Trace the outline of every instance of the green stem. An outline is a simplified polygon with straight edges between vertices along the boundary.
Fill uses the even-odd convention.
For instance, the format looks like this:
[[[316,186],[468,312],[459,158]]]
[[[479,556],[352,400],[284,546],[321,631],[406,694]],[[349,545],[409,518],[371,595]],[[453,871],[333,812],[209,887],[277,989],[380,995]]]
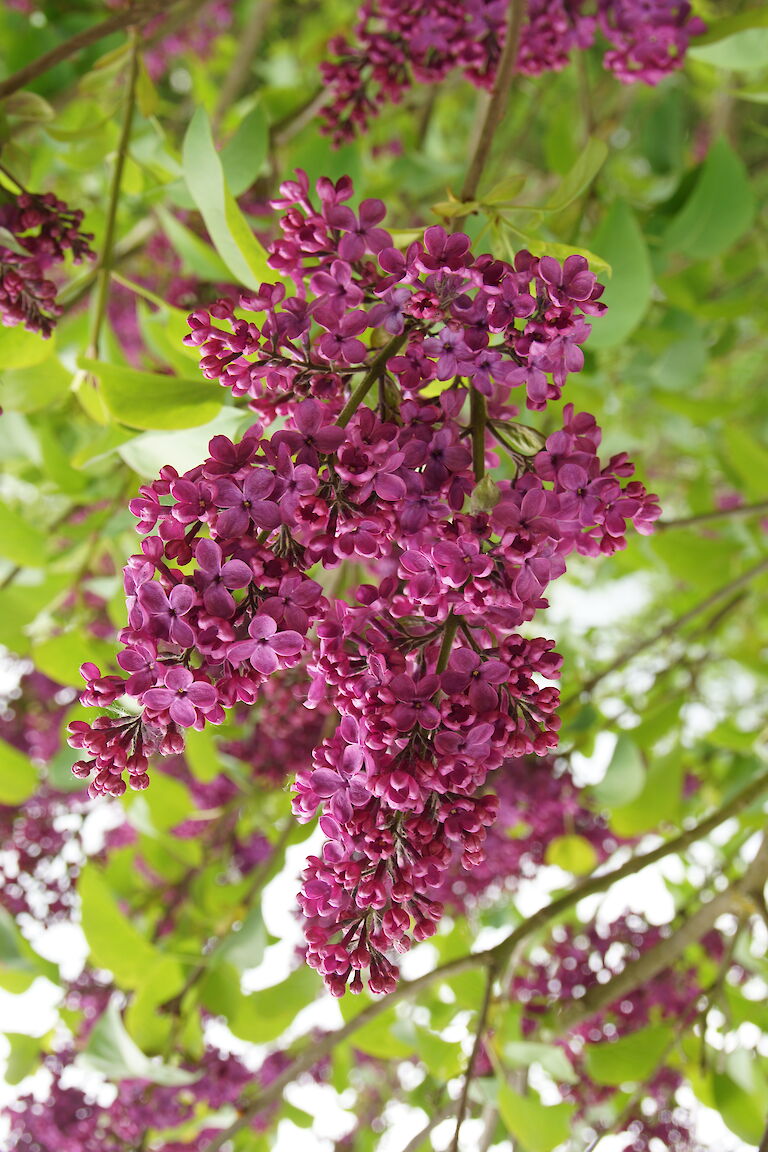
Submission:
[[[505,106],[507,102],[516,64],[520,34],[527,7],[526,0],[510,0],[508,9],[505,42],[498,64],[496,76],[483,123],[461,191],[460,199],[464,201],[474,200],[483,171],[489,155],[496,132],[503,118]]]
[[[402,333],[391,340],[387,345],[382,348],[372,362],[366,374],[350,395],[336,422],[338,426],[342,428],[346,427],[349,421],[368,393],[375,382],[384,372],[387,360],[396,354],[406,341],[408,333]]]
[[[101,329],[105,318],[108,298],[119,201],[123,174],[129,146],[136,101],[137,84],[139,72],[139,38],[137,30],[135,26],[131,30],[131,50],[128,81],[123,118],[110,190],[105,230],[96,280],[96,289],[88,343],[88,358],[98,360]]]
[[[0,164],[0,171],[11,183],[15,185],[19,193],[24,193],[26,190],[24,186],[4,165]]]
[[[451,611],[446,620],[440,651],[438,657],[436,668],[437,675],[443,673],[447,666],[455,637],[459,626],[459,618]]]

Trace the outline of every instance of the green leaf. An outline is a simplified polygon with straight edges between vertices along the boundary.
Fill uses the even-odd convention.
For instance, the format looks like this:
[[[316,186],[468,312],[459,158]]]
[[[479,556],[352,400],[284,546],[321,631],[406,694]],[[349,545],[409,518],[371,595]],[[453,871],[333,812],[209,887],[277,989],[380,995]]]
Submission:
[[[58,359],[48,359],[43,371],[37,363],[28,367],[6,370],[0,376],[0,403],[4,409],[20,412],[30,412],[51,408],[55,405],[65,403],[68,398],[71,381],[71,373],[67,371]]]
[[[263,958],[267,942],[267,935],[260,907],[256,906],[250,910],[240,927],[231,931],[221,942],[213,954],[212,963],[224,962],[230,964],[240,972],[258,966]]]
[[[765,1091],[750,1092],[738,1084],[729,1076],[723,1073],[715,1072],[713,1076],[714,1104],[727,1127],[740,1139],[750,1145],[757,1145],[761,1142],[765,1128]]]
[[[604,141],[591,136],[575,163],[556,190],[548,200],[545,207],[548,212],[555,213],[562,211],[575,201],[591,184],[606,160],[608,153],[608,146]]]
[[[495,205],[509,203],[515,200],[522,191],[527,181],[527,176],[519,174],[503,179],[493,186],[482,198],[482,205]]]
[[[122,423],[134,428],[171,430],[192,427],[210,422],[221,410],[217,385],[199,378],[189,378],[151,373],[81,357],[78,361],[78,366],[99,378],[105,403],[113,417]]]
[[[0,501],[0,555],[11,561],[14,565],[23,566],[38,567],[44,564],[47,553],[48,538],[44,532],[9,505]]]
[[[547,864],[556,866],[576,875],[583,875],[591,872],[597,867],[598,857],[594,847],[582,836],[573,834],[557,837],[547,845],[545,859]]]
[[[380,1059],[401,1059],[417,1052],[418,1045],[415,1036],[411,1039],[402,1039],[402,1031],[398,1037],[398,1026],[403,1023],[396,1015],[394,1005],[354,1033],[353,1045],[357,1049]],[[339,999],[339,1006],[345,1021],[353,1020],[374,1000],[364,993],[356,998],[348,995]]]
[[[129,989],[139,989],[151,976],[151,972],[161,956],[120,909],[103,873],[91,862],[86,865],[79,878],[78,887],[82,908],[82,927],[90,949],[90,961],[93,966],[106,968],[112,971],[118,983]]]
[[[768,66],[768,27],[766,27],[766,13],[764,9],[761,13],[760,27],[756,22],[746,27],[737,27],[738,15],[714,27],[720,30],[717,39],[706,42],[704,37],[687,51],[691,59],[725,70],[735,72],[751,72],[760,70]],[[747,18],[750,12],[740,13],[741,18]]]
[[[282,983],[245,995],[241,994],[239,973],[233,966],[222,964],[211,969],[201,984],[201,1001],[212,1011],[225,1017],[232,1032],[241,1039],[255,1043],[268,1043],[278,1038],[290,1025],[301,1009],[313,1001],[321,989],[320,977],[305,964],[295,970]]]
[[[768,474],[768,447],[760,443],[755,437],[754,430],[750,431],[737,425],[728,423],[725,428],[723,434],[729,462],[738,475],[746,495],[757,500],[765,497],[766,481]]]
[[[184,270],[202,279],[213,283],[228,282],[231,277],[230,270],[215,250],[161,206],[157,206],[157,213],[164,230],[171,242],[177,255],[181,258]]]
[[[41,1038],[19,1033],[4,1033],[11,1047],[5,1072],[5,1080],[12,1085],[17,1084],[37,1069],[41,1053]]]
[[[54,119],[55,113],[49,102],[36,93],[28,90],[22,90],[11,94],[3,100],[2,110],[6,115],[13,116],[25,121],[46,122]]]
[[[41,958],[32,948],[20,932],[10,915],[4,908],[0,908],[0,986],[11,993],[18,994],[27,990],[37,977],[44,976],[54,982],[59,978],[57,966]]]
[[[503,1056],[507,1063],[516,1067],[528,1068],[533,1063],[538,1063],[556,1082],[574,1084],[579,1082],[579,1077],[562,1048],[541,1042],[533,1041],[511,1041],[503,1045]]]
[[[169,957],[163,957],[151,968],[151,979],[147,979],[131,998],[125,1014],[125,1024],[131,1036],[142,1050],[162,1051],[170,1040],[174,1024],[174,1017],[171,1013],[160,1011],[160,1007],[181,992],[185,986],[184,970],[179,962]]]
[[[618,737],[613,754],[602,780],[591,788],[592,797],[598,807],[610,809],[627,804],[640,794],[644,785],[646,773],[645,764],[641,753],[631,736],[623,733]]]
[[[0,739],[0,804],[17,805],[29,798],[38,786],[38,773],[28,756],[9,744],[4,739]]]
[[[128,1079],[143,1079],[156,1084],[167,1086],[180,1086],[194,1083],[201,1074],[188,1072],[182,1069],[158,1062],[147,1057],[135,1043],[126,1030],[116,1004],[112,1000],[92,1030],[85,1048],[76,1059],[75,1064],[80,1067],[98,1072],[113,1081]]]
[[[702,46],[717,43],[739,32],[757,28],[768,28],[768,9],[763,5],[751,7],[744,11],[723,18],[710,23],[705,31],[695,38],[688,52],[697,50]]]
[[[585,1045],[584,1051],[588,1075],[598,1084],[617,1086],[630,1082],[644,1082],[654,1073],[670,1046],[674,1033],[668,1025],[652,1025],[610,1042]]]
[[[614,808],[610,817],[611,828],[620,836],[629,838],[658,829],[659,824],[666,821],[675,823],[679,820],[685,764],[681,751],[676,749],[666,756],[652,756],[646,778],[642,790],[630,803]]]
[[[34,644],[33,653],[36,666],[52,679],[63,684],[83,688],[83,679],[79,672],[80,665],[87,660],[98,664],[103,673],[110,664],[115,664],[116,646],[91,635],[83,629],[75,628]]]
[[[251,186],[263,170],[267,158],[269,142],[269,124],[263,107],[259,101],[252,110],[241,120],[235,133],[219,153],[226,184],[233,196],[239,196]]]
[[[14,327],[0,327],[0,371],[27,367],[41,364],[51,357],[55,350],[55,335],[45,339],[39,332],[31,332],[18,325]]]
[[[192,429],[167,432],[147,431],[118,446],[118,454],[130,468],[140,476],[146,478],[155,478],[163,465],[170,464],[181,473],[197,464],[208,455],[207,449],[211,439],[220,433],[234,439],[236,431],[243,425],[244,414],[240,409],[223,408],[213,420]],[[198,734],[189,731],[193,737]]]
[[[610,348],[622,343],[637,326],[643,317],[650,301],[653,278],[647,246],[634,214],[624,200],[615,200],[592,238],[594,246],[611,266],[613,271],[601,299],[607,305],[608,311],[604,316],[592,320],[592,331],[589,342],[589,348]]]
[[[256,290],[263,281],[276,281],[280,277],[267,266],[267,254],[255,236],[226,185],[220,157],[214,146],[210,125],[205,111],[202,107],[197,109],[189,125],[183,144],[183,166],[185,181],[202,216],[215,247],[237,282]]]
[[[692,191],[679,213],[671,222],[663,238],[664,249],[668,252],[679,252],[695,260],[703,260],[717,256],[732,246],[752,225],[755,213],[755,203],[746,168],[742,160],[722,137],[711,146]]]
[[[546,1107],[534,1094],[523,1096],[512,1089],[507,1083],[499,1082],[498,1106],[501,1117],[509,1132],[527,1152],[550,1152],[559,1145],[568,1141],[571,1129],[571,1123],[575,1108],[572,1104],[563,1103]]]
[[[532,456],[541,451],[545,443],[545,436],[535,428],[511,420],[507,420],[498,425],[499,430],[504,436],[505,441],[517,452],[525,456]]]

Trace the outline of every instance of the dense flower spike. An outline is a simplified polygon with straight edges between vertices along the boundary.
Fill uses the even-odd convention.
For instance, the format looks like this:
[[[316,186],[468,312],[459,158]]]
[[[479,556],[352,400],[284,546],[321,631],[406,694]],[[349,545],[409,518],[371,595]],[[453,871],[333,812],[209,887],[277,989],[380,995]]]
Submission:
[[[523,389],[528,409],[541,412],[581,367],[589,317],[602,313],[601,287],[578,254],[561,264],[520,251],[512,264],[471,253],[469,237],[433,227],[401,253],[381,225],[385,207],[372,199],[351,210],[352,182],[318,181],[319,210],[301,173],[281,188],[282,236],[270,248],[270,263],[295,284],[294,296],[279,282],[191,315],[189,342],[200,347],[202,368],[265,417],[284,414],[283,426],[269,436],[255,423],[238,444],[217,435],[205,462],[180,476],[170,466],[130,504],[141,532],[151,532],[124,571],[129,615],[119,662],[128,677],[106,676],[87,664],[85,702],[109,708],[128,694],[136,705],[72,727],[72,743],[96,759],[91,795],[147,787],[149,755],[182,751],[185,730],[221,722],[228,707],[253,705],[276,677],[308,660],[307,703],[340,720],[296,771],[295,815],[308,821],[319,808],[327,843],[307,865],[300,902],[306,919],[308,958],[336,995],[347,987],[389,991],[397,976],[390,955],[435,932],[451,870],[482,865],[484,840],[500,806],[485,781],[511,757],[544,756],[557,744],[559,659],[550,640],[523,638],[517,630],[547,604],[544,594],[572,551],[593,555],[623,547],[628,522],[648,532],[659,510],[622,455],[599,461],[600,431],[592,417],[565,405],[561,429],[545,437],[515,420],[512,389]],[[337,574],[337,588],[352,582],[352,602],[327,596],[311,573],[344,565],[366,577]],[[497,460],[492,444],[510,461],[490,487],[478,475]],[[360,403],[376,384],[375,409]],[[87,776],[95,765],[84,759],[74,769]]]
[[[369,0],[359,10],[353,43],[339,35],[328,44],[333,59],[321,64],[321,73],[332,97],[322,110],[327,130],[339,144],[364,129],[386,103],[399,102],[413,82],[435,84],[457,67],[476,87],[491,88],[504,41],[507,4],[502,0],[441,1],[415,4],[402,0]],[[626,84],[638,81],[653,85],[681,65],[691,36],[704,31],[703,21],[691,16],[691,4],[683,0],[530,0],[521,32],[516,69],[527,76],[563,69],[569,62],[572,50],[591,47],[598,27],[611,46],[604,56],[604,66]]]
[[[47,277],[50,269],[63,261],[68,250],[75,264],[95,256],[88,243],[94,238],[81,230],[83,213],[70,208],[51,193],[39,195],[23,191],[12,202],[0,204],[0,318],[5,326],[22,325],[31,331],[38,331],[49,337],[62,308],[56,301],[57,284]]]

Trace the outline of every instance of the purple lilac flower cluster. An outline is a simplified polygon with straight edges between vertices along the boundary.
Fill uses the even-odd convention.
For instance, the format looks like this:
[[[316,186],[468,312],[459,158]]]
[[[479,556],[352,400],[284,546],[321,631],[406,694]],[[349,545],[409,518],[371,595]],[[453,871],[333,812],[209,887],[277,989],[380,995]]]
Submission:
[[[332,992],[361,988],[364,969],[374,992],[393,988],[397,970],[388,955],[434,932],[443,910],[435,895],[457,855],[466,869],[482,862],[485,832],[495,819],[499,801],[485,790],[487,775],[511,757],[546,754],[556,743],[559,659],[548,640],[522,638],[517,629],[548,603],[543,595],[573,550],[594,556],[624,547],[627,522],[649,532],[659,509],[619,454],[603,465],[597,455],[601,432],[592,417],[565,405],[563,427],[546,438],[516,423],[511,389],[524,387],[528,409],[539,411],[559,396],[569,373],[581,369],[589,316],[602,313],[601,288],[580,255],[559,263],[521,251],[512,264],[471,253],[469,238],[433,226],[403,254],[381,226],[385,206],[372,199],[351,210],[352,182],[319,180],[315,208],[304,174],[281,188],[282,236],[271,248],[270,263],[297,287],[289,298],[283,283],[262,285],[259,291],[192,314],[189,341],[201,348],[203,370],[263,415],[284,414],[284,425],[267,438],[257,422],[236,445],[221,435],[211,441],[208,460],[180,476],[170,466],[130,504],[141,532],[151,532],[124,571],[129,617],[118,662],[126,675],[105,675],[86,663],[84,703],[109,708],[127,694],[137,706],[72,726],[72,743],[94,758],[74,765],[94,795],[147,787],[149,755],[181,752],[185,729],[222,721],[226,709],[256,702],[270,676],[309,661],[308,703],[340,714],[336,733],[316,745],[312,763],[296,772],[295,814],[309,821],[319,806],[327,843],[308,863],[300,901],[306,919],[309,963],[321,970]],[[327,597],[308,571],[347,564],[372,576],[347,600]],[[477,485],[486,465],[495,465],[491,433],[509,454],[512,477]],[[361,405],[375,383],[379,390],[375,409]],[[509,446],[522,428],[526,449]]]
[[[0,805],[0,904],[15,918],[24,915],[50,923],[67,916],[76,901],[74,884],[83,852],[80,836],[83,809],[82,798],[75,794],[63,794],[45,786],[20,805]],[[0,702],[0,748],[6,743],[16,748],[37,763],[48,763],[60,749],[62,722],[75,697],[75,692],[57,683],[34,668],[22,675],[17,688]]]
[[[593,986],[607,982],[644,953],[653,949],[669,934],[669,928],[652,926],[637,913],[627,913],[609,924],[557,928],[547,946],[548,958],[528,961],[515,975],[509,992],[515,1001],[524,1005],[523,1034],[533,1035],[540,1016],[553,1008],[581,998]],[[591,1123],[599,1123],[599,1106],[616,1091],[591,1081],[584,1056],[584,1044],[610,1044],[652,1024],[668,1022],[676,1034],[699,1013],[704,993],[695,967],[666,968],[572,1030],[560,1043],[578,1075],[577,1083],[560,1085],[563,1098],[576,1103],[580,1113]],[[636,1112],[625,1119],[624,1130],[631,1135],[630,1152],[648,1152],[660,1145],[675,1152],[702,1152],[694,1133],[692,1116],[675,1102],[675,1093],[685,1079],[681,1071],[663,1061],[644,1086],[642,1101],[637,1101]],[[722,961],[727,943],[715,929],[700,942],[715,961]]]
[[[154,81],[161,79],[171,67],[190,54],[204,60],[208,57],[217,38],[231,26],[233,18],[233,0],[209,0],[194,17],[166,32],[164,27],[167,16],[160,14],[147,21],[144,27],[144,36],[149,44],[143,57],[149,74]],[[118,9],[128,7],[131,0],[105,0],[107,8]]]
[[[43,1065],[53,1078],[45,1102],[30,1095],[21,1096],[5,1113],[10,1125],[9,1152],[122,1152],[142,1147],[151,1133],[155,1135],[151,1146],[163,1152],[203,1152],[221,1129],[210,1122],[210,1114],[237,1105],[247,1086],[267,1087],[291,1061],[287,1054],[278,1051],[266,1057],[257,1071],[250,1070],[239,1058],[208,1046],[194,1065],[186,1065],[196,1078],[184,1088],[159,1086],[142,1080],[123,1080],[113,1104],[104,1105],[73,1084],[69,1075],[76,1053],[71,1048],[46,1056]],[[254,1115],[249,1128],[256,1133],[268,1127],[276,1106]],[[194,1125],[202,1107],[207,1113],[205,1122]],[[190,1140],[189,1133],[198,1127]]]
[[[75,883],[84,854],[80,836],[83,810],[82,797],[61,795],[48,789],[41,789],[22,805],[15,807],[0,805],[0,842],[2,846],[2,859],[0,863],[0,905],[15,918],[26,916],[47,924],[69,917],[77,902]]]
[[[341,35],[328,44],[333,59],[320,65],[323,78],[332,95],[323,110],[326,129],[339,144],[364,129],[386,103],[399,103],[413,82],[435,84],[456,68],[478,87],[491,88],[506,33],[507,0],[444,0],[415,4],[402,0],[368,0],[359,10],[353,44]],[[653,85],[681,65],[690,39],[706,28],[683,0],[529,0],[520,36],[516,70],[530,76],[565,68],[574,49],[585,50],[593,44],[598,27],[610,46],[604,56],[603,65],[625,83],[641,82]]]
[[[11,202],[0,204],[0,317],[4,326],[24,325],[29,331],[38,331],[45,337],[50,336],[62,308],[56,301],[57,288],[54,281],[48,278],[49,269],[65,260],[66,253],[70,252],[75,263],[95,256],[89,245],[93,235],[80,231],[84,213],[70,208],[51,193],[38,195],[24,191]]]

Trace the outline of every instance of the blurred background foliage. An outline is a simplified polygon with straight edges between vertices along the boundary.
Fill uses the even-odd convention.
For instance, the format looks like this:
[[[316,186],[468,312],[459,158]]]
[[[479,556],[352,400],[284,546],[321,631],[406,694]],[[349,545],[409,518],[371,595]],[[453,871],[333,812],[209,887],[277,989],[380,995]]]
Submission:
[[[135,839],[87,861],[89,807],[72,776],[64,726],[81,713],[74,696],[83,659],[109,666],[125,611],[120,570],[137,543],[126,500],[165,463],[192,467],[217,431],[233,437],[250,425],[247,409],[198,373],[197,352],[182,345],[187,310],[238,283],[254,287],[269,275],[263,246],[276,234],[268,199],[297,166],[316,177],[351,175],[358,198],[381,197],[388,205],[387,223],[404,243],[436,220],[469,233],[476,251],[587,254],[606,285],[607,316],[594,321],[583,373],[569,381],[564,400],[598,415],[608,451],[626,451],[665,509],[659,529],[612,558],[573,564],[545,624],[564,656],[562,756],[569,758],[587,806],[603,814],[617,840],[668,834],[720,807],[765,773],[768,478],[766,256],[768,37],[764,7],[734,2],[696,4],[711,30],[690,49],[685,68],[653,88],[622,85],[602,68],[597,47],[560,73],[517,79],[475,202],[456,200],[484,98],[456,74],[437,86],[416,85],[355,140],[334,151],[316,116],[323,94],[318,71],[330,35],[350,32],[356,7],[345,0],[299,0],[291,4],[238,2],[203,56],[175,51],[159,72],[141,65],[120,187],[114,188],[132,56],[131,37],[121,29],[42,74],[0,103],[1,185],[49,191],[82,210],[100,254],[113,208],[117,227],[105,311],[99,303],[99,265],[79,265],[62,282],[63,315],[49,341],[19,328],[0,328],[0,643],[5,647],[6,727],[0,749],[0,801],[8,829],[36,795],[73,794],[53,814],[74,813],[70,842],[90,969],[110,971],[124,1011],[103,1015],[89,1065],[118,1083],[201,1057],[203,1013],[223,1020],[236,1040],[262,1046],[338,1020],[338,1008],[296,1019],[320,994],[319,983],[266,928],[254,897],[283,866],[283,852],[307,833],[291,823],[288,791],[256,773],[232,749],[253,733],[259,709],[211,734],[191,734],[185,775],[156,774],[148,793],[124,797]],[[482,975],[471,969],[424,987],[413,1001],[391,1006],[336,1049],[326,1078],[358,1125],[348,1148],[403,1147],[394,1098],[439,1124],[448,1082],[466,1065],[462,1044],[482,996]],[[764,1131],[768,1051],[756,1037],[765,1024],[765,906],[725,926],[745,978],[725,979],[713,1013],[662,1049],[701,1103],[722,1113],[724,1148],[757,1145]],[[568,1139],[573,1117],[547,1088],[564,1077],[557,1046],[542,1040],[535,1052],[520,1036],[520,1008],[512,1002],[494,1007],[494,1067],[472,1086],[494,1139],[534,1152],[548,1152]],[[765,794],[756,792],[749,806],[655,880],[678,915],[739,870],[742,849],[765,823]],[[105,17],[99,4],[84,3],[0,9],[3,75],[12,73]],[[0,920],[0,984],[11,994],[73,977],[53,962],[49,928],[28,912]],[[575,1124],[572,1148],[587,1148],[595,1131],[621,1131],[626,1110],[662,1057],[645,1034],[630,1049],[622,1079],[592,1067],[596,1082],[611,1085],[595,1114]],[[521,921],[531,908],[499,883],[496,897],[447,922],[423,954],[445,962]],[[200,812],[189,778],[207,785],[223,768],[234,783],[225,840],[180,839],[171,831]],[[559,890],[596,865],[592,845],[572,831],[550,843],[539,883]],[[11,1034],[8,1080],[19,1083],[56,1044],[49,1031],[39,1037]],[[276,850],[249,876],[232,869],[232,846],[259,833]],[[12,733],[27,714],[49,738],[29,756]],[[705,949],[685,954],[703,987],[718,979]],[[249,1131],[234,1138],[238,1149],[271,1148],[274,1138]],[[78,1011],[61,999],[54,1030],[79,1028]],[[290,1132],[313,1119],[289,1102],[279,1114]],[[267,951],[256,992],[241,977],[261,963]],[[566,917],[576,926],[595,906],[579,904]],[[33,668],[54,686],[43,693],[30,682]],[[360,1000],[341,1002],[343,1017],[360,1011]]]

